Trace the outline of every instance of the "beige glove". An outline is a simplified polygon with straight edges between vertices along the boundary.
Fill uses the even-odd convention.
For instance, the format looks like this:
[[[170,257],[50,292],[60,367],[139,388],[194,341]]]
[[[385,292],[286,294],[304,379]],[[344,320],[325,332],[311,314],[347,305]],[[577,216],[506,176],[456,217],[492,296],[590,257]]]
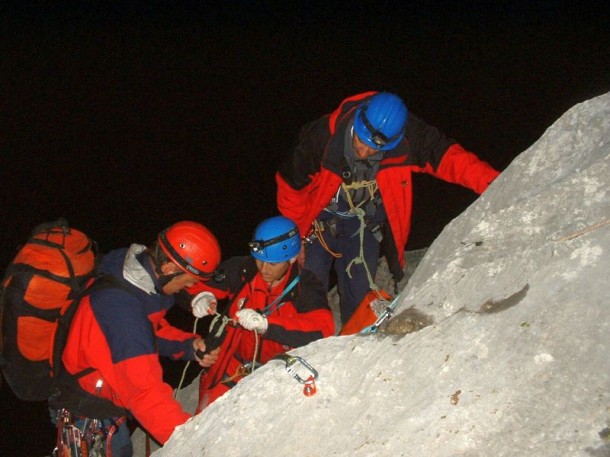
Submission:
[[[248,330],[255,330],[258,334],[262,334],[267,330],[268,326],[268,322],[266,317],[254,310],[247,308],[236,312],[236,317],[240,325],[244,328]]]
[[[200,318],[216,313],[217,301],[215,295],[211,292],[205,291],[196,295],[191,302],[192,312],[195,317]]]

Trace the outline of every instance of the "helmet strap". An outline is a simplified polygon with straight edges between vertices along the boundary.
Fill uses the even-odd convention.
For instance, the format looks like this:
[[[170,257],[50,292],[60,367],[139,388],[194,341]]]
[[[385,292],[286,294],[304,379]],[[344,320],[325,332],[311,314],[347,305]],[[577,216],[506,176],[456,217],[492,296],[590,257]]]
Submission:
[[[175,278],[185,273],[181,271],[179,272],[173,273],[165,275],[161,275],[159,276],[158,287],[158,291],[163,294],[163,288],[168,284]]]
[[[184,273],[183,271],[179,271],[174,273],[166,274],[163,272],[162,267],[163,264],[170,262],[169,258],[167,256],[158,243],[155,243],[154,251],[148,250],[151,259],[154,267],[155,273],[157,274],[158,278],[157,284],[155,288],[158,292],[163,294],[163,288],[176,277]]]

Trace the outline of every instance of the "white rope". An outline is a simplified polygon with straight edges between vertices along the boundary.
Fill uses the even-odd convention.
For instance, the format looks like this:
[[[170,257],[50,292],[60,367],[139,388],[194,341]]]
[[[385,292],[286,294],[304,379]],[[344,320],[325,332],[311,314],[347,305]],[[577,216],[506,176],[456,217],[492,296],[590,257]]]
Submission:
[[[182,372],[182,375],[179,383],[177,387],[174,391],[173,398],[176,399],[177,397],[178,391],[181,390],[183,382],[184,382],[187,371],[190,365],[191,361],[189,360],[186,364]],[[199,318],[196,318],[194,322],[193,329],[193,333],[196,333],[198,321],[199,321]]]
[[[255,341],[255,346],[252,364],[250,372],[251,373],[254,371],[259,348],[259,336],[255,329],[254,331],[253,329]]]

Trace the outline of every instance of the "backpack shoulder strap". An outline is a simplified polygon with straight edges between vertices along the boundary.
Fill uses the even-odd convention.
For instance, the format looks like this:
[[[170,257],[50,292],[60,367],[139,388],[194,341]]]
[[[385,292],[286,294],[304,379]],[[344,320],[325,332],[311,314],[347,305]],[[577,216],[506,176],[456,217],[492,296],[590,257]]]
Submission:
[[[57,378],[63,369],[62,356],[66,344],[70,326],[74,316],[82,299],[95,291],[111,288],[120,288],[135,295],[135,292],[129,286],[110,274],[104,274],[102,273],[95,276],[77,296],[60,317],[58,321],[58,326],[54,342],[52,359],[53,373],[53,378]],[[92,368],[87,368],[73,375],[76,379],[87,375],[95,370]]]

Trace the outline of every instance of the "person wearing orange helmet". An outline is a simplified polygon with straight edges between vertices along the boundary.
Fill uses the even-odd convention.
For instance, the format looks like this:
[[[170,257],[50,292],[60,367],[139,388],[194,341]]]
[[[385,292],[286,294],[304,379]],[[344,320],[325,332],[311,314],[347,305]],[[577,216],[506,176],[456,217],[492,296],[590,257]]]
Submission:
[[[159,355],[176,360],[196,361],[203,367],[209,367],[216,361],[218,350],[200,357],[195,354],[205,354],[205,343],[198,335],[186,332],[172,326],[165,319],[166,312],[175,304],[174,294],[213,277],[221,257],[219,242],[206,227],[194,221],[181,221],[160,232],[156,241],[149,247],[139,244],[109,252],[103,256],[98,269],[99,273],[89,286],[74,316],[62,358],[65,370],[61,377],[62,386],[49,401],[51,408],[64,414],[69,413],[81,427],[83,442],[88,432],[101,434],[110,444],[103,451],[111,451],[112,455],[129,456],[133,451],[125,417],[130,416],[158,442],[164,445],[175,428],[191,417],[173,397],[172,387],[164,383]],[[196,296],[193,301],[201,301],[202,297]]]

